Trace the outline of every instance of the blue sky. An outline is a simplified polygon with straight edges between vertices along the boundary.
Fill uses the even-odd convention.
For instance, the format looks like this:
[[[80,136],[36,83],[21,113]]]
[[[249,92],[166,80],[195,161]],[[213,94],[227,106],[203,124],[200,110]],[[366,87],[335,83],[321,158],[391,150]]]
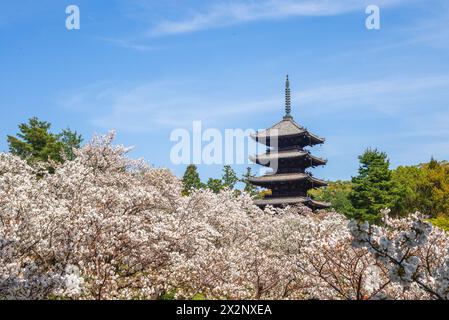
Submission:
[[[193,120],[202,120],[204,128],[265,128],[277,122],[283,116],[283,90],[285,73],[290,75],[292,91],[293,113],[295,120],[317,134],[328,138],[325,145],[314,148],[315,153],[329,160],[328,166],[314,170],[317,176],[327,179],[348,179],[357,172],[357,156],[368,147],[375,147],[387,152],[393,166],[415,164],[429,160],[431,156],[449,160],[449,5],[447,1],[393,0],[315,0],[203,1],[115,0],[111,1],[63,0],[18,1],[2,0],[0,7],[0,151],[7,151],[6,135],[17,133],[17,125],[33,116],[52,122],[55,132],[68,126],[80,132],[87,140],[95,133],[104,133],[111,129],[117,130],[117,143],[134,146],[132,157],[143,157],[156,166],[168,167],[181,176],[186,166],[170,164],[170,132],[176,128],[191,128]],[[71,4],[79,5],[81,13],[81,30],[68,31],[65,27],[65,7]],[[365,6],[375,4],[381,8],[381,30],[365,29]],[[204,166],[199,167],[203,178],[220,175],[221,166]],[[244,166],[234,166],[241,173]]]

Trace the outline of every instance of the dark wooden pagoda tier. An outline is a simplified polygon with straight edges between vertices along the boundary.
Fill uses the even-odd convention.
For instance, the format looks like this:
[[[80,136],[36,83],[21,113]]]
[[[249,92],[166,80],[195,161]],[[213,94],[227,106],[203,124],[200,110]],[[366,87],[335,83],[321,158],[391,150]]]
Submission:
[[[291,116],[284,116],[283,120],[280,121],[270,128],[251,135],[251,137],[257,141],[266,145],[281,149],[286,148],[290,148],[296,146],[311,146],[324,143],[326,139],[318,137],[296,123]]]
[[[288,184],[295,183],[296,186],[306,186],[311,188],[318,187],[326,186],[328,184],[324,181],[313,177],[308,173],[291,172],[293,173],[289,173],[279,174],[281,173],[273,174],[269,174],[259,177],[255,177],[251,178],[252,184],[272,189],[279,184]],[[290,186],[288,187],[292,188],[295,186]]]
[[[314,200],[309,197],[267,197],[260,200],[255,200],[254,203],[260,207],[264,207],[268,205],[275,207],[281,207],[291,205],[297,205],[301,204],[309,207],[314,210],[319,209],[324,209],[329,207],[328,203],[319,202]]]
[[[279,164],[279,168],[278,172],[283,174],[283,170],[293,168],[297,165],[302,168],[314,167],[327,164],[327,160],[322,159],[314,156],[307,150],[300,150],[296,148],[289,150],[277,150],[273,151],[269,150],[267,153],[254,156],[249,156],[251,161],[264,166],[269,167],[274,164],[272,163]],[[289,172],[288,170],[284,172]]]
[[[258,164],[271,168],[272,172],[260,177],[253,177],[249,179],[252,184],[261,187],[271,190],[271,194],[266,196],[262,199],[254,201],[256,204],[262,207],[267,205],[278,206],[282,206],[298,204],[304,204],[314,209],[327,208],[329,204],[316,201],[307,196],[310,189],[322,187],[328,184],[324,181],[316,178],[306,171],[307,168],[320,166],[326,164],[328,161],[314,156],[308,151],[303,148],[324,143],[325,139],[319,137],[313,134],[295,122],[291,114],[289,80],[287,75],[286,86],[286,94],[285,115],[283,119],[270,128],[253,134],[252,138],[258,142],[266,145],[268,149],[266,153],[253,156],[250,156],[250,160]]]

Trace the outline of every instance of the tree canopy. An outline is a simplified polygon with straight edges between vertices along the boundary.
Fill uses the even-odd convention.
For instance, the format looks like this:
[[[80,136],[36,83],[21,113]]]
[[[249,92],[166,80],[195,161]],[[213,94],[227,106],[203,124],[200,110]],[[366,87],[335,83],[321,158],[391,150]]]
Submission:
[[[351,216],[354,212],[354,208],[349,198],[349,196],[352,190],[352,185],[351,181],[337,181],[333,182],[330,182],[327,187],[318,189],[313,189],[309,191],[310,195],[315,199],[319,201],[330,203],[333,208],[338,212],[343,214],[347,216]]]
[[[390,163],[385,152],[381,152],[376,149],[368,149],[359,157],[360,165],[358,175],[352,178],[352,190],[349,195],[350,200],[354,209],[353,217],[359,219],[371,221],[379,221],[380,217],[380,210],[388,208],[394,207],[398,200],[399,195],[395,181],[392,180],[392,174],[389,168]]]
[[[244,183],[244,191],[248,193],[252,196],[256,196],[258,195],[257,188],[256,186],[249,182],[249,178],[253,177],[252,171],[251,167],[247,167],[246,171],[243,175],[241,181],[242,182]]]
[[[76,131],[72,131],[68,128],[57,134],[50,132],[51,124],[45,121],[42,121],[35,117],[33,117],[26,123],[19,124],[19,132],[14,136],[8,136],[7,139],[11,153],[18,156],[31,164],[38,162],[46,162],[53,161],[61,163],[67,160],[73,160],[75,156],[73,152],[73,148],[79,148],[83,139]]]
[[[223,187],[231,189],[235,189],[234,188],[236,184],[239,180],[235,172],[231,167],[230,165],[225,165],[223,169],[222,181]]]
[[[192,190],[194,190],[201,189],[203,186],[199,174],[197,170],[197,166],[193,164],[192,164],[188,166],[187,166],[186,170],[182,179],[183,185],[183,189],[182,191],[183,195],[189,195]]]

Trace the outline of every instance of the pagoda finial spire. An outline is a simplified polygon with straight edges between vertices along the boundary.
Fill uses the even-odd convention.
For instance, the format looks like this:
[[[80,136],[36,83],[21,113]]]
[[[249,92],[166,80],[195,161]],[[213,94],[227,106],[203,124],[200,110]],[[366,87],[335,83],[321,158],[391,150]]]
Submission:
[[[287,74],[286,78],[285,89],[285,114],[284,118],[286,119],[290,119],[292,118],[291,113],[291,97],[290,88],[289,77]]]

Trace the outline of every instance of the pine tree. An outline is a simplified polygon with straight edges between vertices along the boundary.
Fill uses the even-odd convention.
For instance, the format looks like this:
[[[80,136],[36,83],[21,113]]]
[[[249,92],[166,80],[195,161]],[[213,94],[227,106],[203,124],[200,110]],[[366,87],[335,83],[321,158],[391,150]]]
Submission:
[[[211,190],[215,193],[219,193],[223,188],[224,190],[224,186],[221,179],[219,179],[209,178],[209,179],[207,182],[207,188]]]
[[[69,160],[74,160],[75,158],[74,149],[78,149],[80,146],[83,140],[82,136],[76,133],[78,132],[74,132],[67,128],[57,135],[58,140],[63,143],[63,150],[68,161]]]
[[[183,184],[183,189],[182,194],[185,195],[189,195],[192,190],[195,190],[200,189],[203,187],[196,165],[192,164],[187,167],[182,180]]]
[[[225,165],[223,169],[222,182],[223,187],[231,189],[234,189],[235,185],[239,180],[235,172],[231,167],[230,165]]]
[[[40,121],[37,117],[29,119],[28,123],[23,123],[19,125],[19,132],[16,137],[8,135],[7,139],[11,153],[18,156],[32,164],[39,161],[46,162],[50,160],[61,163],[64,161],[63,152],[66,157],[69,161],[74,159],[73,148],[79,148],[82,141],[81,136],[69,129],[64,130],[59,134],[54,134],[50,132],[51,123],[44,121]]]
[[[359,175],[352,178],[352,190],[349,197],[355,210],[353,217],[358,219],[376,222],[380,222],[380,210],[386,208],[391,208],[395,206],[399,197],[397,187],[392,179],[391,172],[389,168],[389,162],[386,153],[375,150],[368,149],[359,158],[360,162]]]
[[[252,196],[256,196],[258,194],[257,189],[257,187],[249,182],[249,178],[253,177],[252,171],[251,167],[247,167],[245,174],[243,174],[241,181],[242,182],[245,184],[244,191],[248,193]]]

